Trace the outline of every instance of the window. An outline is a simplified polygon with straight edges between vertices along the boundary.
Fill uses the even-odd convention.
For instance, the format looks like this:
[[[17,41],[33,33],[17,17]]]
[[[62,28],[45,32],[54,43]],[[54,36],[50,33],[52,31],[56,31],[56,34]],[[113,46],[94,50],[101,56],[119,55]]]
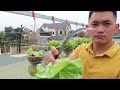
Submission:
[[[46,26],[43,27],[46,28]]]
[[[62,34],[62,31],[60,31],[60,34]]]

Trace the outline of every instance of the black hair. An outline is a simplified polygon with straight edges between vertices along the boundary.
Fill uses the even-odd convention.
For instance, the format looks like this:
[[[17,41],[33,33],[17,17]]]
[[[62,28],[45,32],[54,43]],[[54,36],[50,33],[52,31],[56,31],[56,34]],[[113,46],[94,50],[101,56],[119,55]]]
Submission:
[[[90,19],[93,13],[96,12],[106,12],[104,11],[90,11],[89,14],[89,19]],[[112,12],[114,17],[115,17],[115,21],[117,18],[117,11],[109,11]]]

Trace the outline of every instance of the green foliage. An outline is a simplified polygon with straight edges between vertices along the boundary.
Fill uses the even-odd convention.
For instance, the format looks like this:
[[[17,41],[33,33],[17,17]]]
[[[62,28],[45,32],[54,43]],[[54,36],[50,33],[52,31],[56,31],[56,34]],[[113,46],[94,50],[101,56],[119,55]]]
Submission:
[[[37,73],[35,75],[36,78],[39,79],[81,79],[83,75],[83,67],[82,60],[80,58],[75,60],[69,60],[68,58],[64,58],[60,60],[58,60],[56,64],[49,63],[47,66],[43,66],[42,64],[37,64],[36,70],[37,68]]]
[[[6,40],[6,35],[2,32],[0,32],[0,48],[4,48],[4,45],[9,45],[9,44]]]
[[[14,28],[11,26],[3,28],[5,29],[5,32],[7,40],[15,40],[13,39],[16,35],[12,33],[10,33],[14,31]]]
[[[59,41],[55,40],[50,40],[52,41],[49,41],[47,46],[49,51],[51,48],[51,46],[55,46],[58,50],[61,46],[61,43]]]
[[[33,53],[35,56],[36,57],[43,57],[44,54],[42,50],[38,50],[40,51],[36,51]]]
[[[0,32],[0,41],[5,40],[5,34],[2,32]]]
[[[82,42],[81,42],[80,38],[75,38],[74,40],[75,46],[81,45]]]
[[[28,56],[32,56],[34,52],[35,51],[31,48],[30,48],[25,52]]]
[[[1,44],[3,40],[4,42],[6,38],[4,33],[2,32],[0,32],[0,44]]]
[[[64,49],[65,50],[70,50],[74,49],[75,45],[75,43],[71,40],[67,40],[69,41],[65,44]]]
[[[10,41],[17,40],[19,37],[18,33],[15,32],[23,32],[22,28],[18,28],[20,27],[14,29],[12,26],[8,26],[10,27],[5,27],[5,32],[7,40],[8,41]],[[21,35],[22,40],[23,39],[23,35]]]
[[[24,37],[24,41],[23,39],[25,45],[28,46],[32,44],[32,43],[31,39],[30,39],[26,37]]]
[[[88,43],[92,41],[92,39],[90,38],[75,38],[74,41],[76,47],[84,43]]]
[[[29,56],[42,57],[43,57],[44,54],[42,50],[36,51],[35,51],[31,48],[29,48],[25,53]]]

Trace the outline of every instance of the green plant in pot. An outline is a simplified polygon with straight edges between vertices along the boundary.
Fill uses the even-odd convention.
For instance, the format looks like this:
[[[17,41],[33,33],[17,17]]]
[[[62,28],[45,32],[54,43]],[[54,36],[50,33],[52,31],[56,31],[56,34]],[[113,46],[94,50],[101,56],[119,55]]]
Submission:
[[[36,51],[33,50],[33,48],[30,48],[25,52],[28,56],[28,60],[30,63],[29,68],[28,66],[28,71],[31,76],[34,76],[37,71],[36,70],[36,65],[42,62],[44,56],[44,52],[42,50]]]
[[[42,61],[44,56],[44,52],[42,50],[36,51],[35,51],[31,48],[30,48],[25,52],[28,56],[28,58],[29,62],[33,65],[37,65],[35,64],[41,63],[41,61]]]
[[[68,40],[68,41],[65,45],[63,50],[66,55],[66,58],[70,53],[71,55],[71,53],[73,50],[75,46],[75,44],[72,40]]]
[[[57,48],[55,49],[60,49],[61,45],[60,41],[56,40],[53,40],[49,41],[47,46],[49,51],[51,48],[51,46],[55,46]]]

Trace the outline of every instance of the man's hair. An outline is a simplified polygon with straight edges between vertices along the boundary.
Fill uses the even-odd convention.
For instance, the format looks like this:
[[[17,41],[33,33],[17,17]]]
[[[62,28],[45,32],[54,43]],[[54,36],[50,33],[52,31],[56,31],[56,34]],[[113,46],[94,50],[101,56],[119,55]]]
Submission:
[[[89,19],[90,19],[93,13],[96,12],[106,12],[104,11],[90,11],[89,14]],[[114,17],[115,17],[115,21],[117,18],[117,11],[109,11],[112,12]]]

